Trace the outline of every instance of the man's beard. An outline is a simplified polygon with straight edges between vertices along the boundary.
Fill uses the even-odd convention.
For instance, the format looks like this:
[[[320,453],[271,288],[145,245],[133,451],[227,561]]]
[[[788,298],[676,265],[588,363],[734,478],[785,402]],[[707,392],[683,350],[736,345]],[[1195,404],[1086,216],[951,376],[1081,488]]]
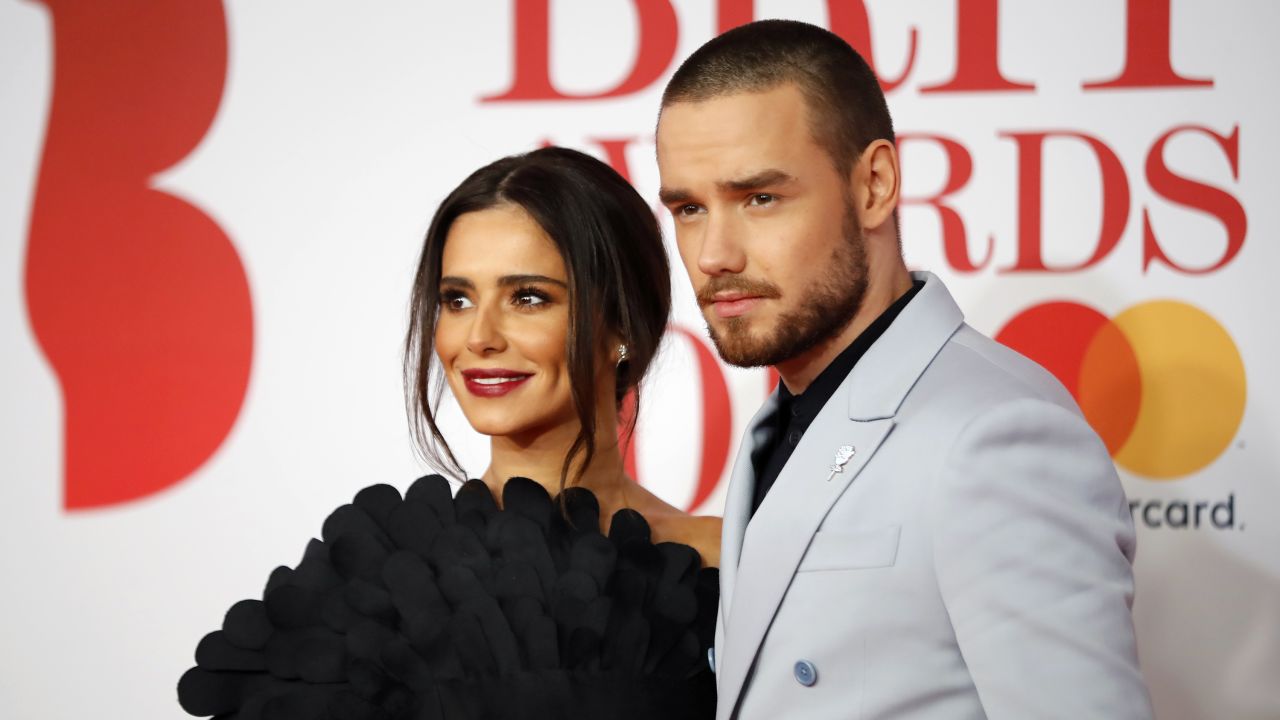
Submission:
[[[708,332],[719,354],[726,362],[739,367],[773,366],[803,354],[842,331],[857,313],[867,292],[869,271],[864,240],[853,205],[847,205],[842,227],[843,242],[837,245],[827,262],[815,264],[819,274],[795,310],[780,314],[771,333],[762,338],[752,335],[749,319],[738,317],[726,319],[719,331],[708,323]],[[715,293],[726,290],[740,290],[768,298],[780,298],[780,291],[771,283],[732,276],[724,276],[711,279],[699,293],[699,302],[710,302]]]

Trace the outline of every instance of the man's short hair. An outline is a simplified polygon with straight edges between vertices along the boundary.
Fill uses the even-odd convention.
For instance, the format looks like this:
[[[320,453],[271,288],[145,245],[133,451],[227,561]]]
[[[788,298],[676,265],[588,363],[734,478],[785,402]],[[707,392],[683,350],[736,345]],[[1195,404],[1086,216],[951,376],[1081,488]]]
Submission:
[[[894,142],[894,131],[885,98],[875,74],[863,58],[839,36],[811,24],[787,20],[763,20],[737,27],[707,42],[684,61],[666,86],[662,100],[663,109],[677,102],[705,100],[729,94],[766,91],[787,83],[795,83],[807,101],[813,141],[825,148],[838,172],[845,178],[868,145],[879,138]]]

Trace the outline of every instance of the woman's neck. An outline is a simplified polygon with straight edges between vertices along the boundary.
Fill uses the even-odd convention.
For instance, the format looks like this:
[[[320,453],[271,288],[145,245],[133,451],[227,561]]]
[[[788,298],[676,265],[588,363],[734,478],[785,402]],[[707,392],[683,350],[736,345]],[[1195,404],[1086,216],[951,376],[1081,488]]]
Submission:
[[[491,436],[491,463],[482,478],[500,504],[506,480],[516,476],[527,477],[540,484],[553,496],[559,493],[565,457],[577,436],[579,425],[574,421],[528,437],[506,436]],[[589,465],[583,468],[581,452],[574,460],[565,482],[567,486],[578,486],[592,491],[600,502],[602,511],[611,511],[627,506],[626,497],[628,487],[633,481],[626,476],[617,437],[616,423],[602,420],[597,422],[594,455]]]

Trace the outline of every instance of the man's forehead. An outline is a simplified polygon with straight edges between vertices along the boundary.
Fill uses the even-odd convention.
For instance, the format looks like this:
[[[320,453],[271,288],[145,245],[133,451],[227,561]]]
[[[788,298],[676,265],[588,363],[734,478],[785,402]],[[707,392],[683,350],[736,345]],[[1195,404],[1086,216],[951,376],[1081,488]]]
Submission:
[[[766,103],[774,102],[780,98],[805,100],[805,94],[797,82],[783,81],[759,87],[729,88],[721,91],[670,100],[663,107],[660,114],[678,107],[689,109],[704,108],[713,104],[724,104],[757,102],[762,101]]]
[[[773,118],[760,115],[753,117],[732,112],[713,116],[697,113],[671,116],[669,127],[658,126],[657,158],[663,186],[735,182],[774,170],[793,175],[803,174],[802,164],[813,161],[811,151],[817,151],[809,126],[800,118],[777,117],[787,111],[776,108]]]
[[[664,154],[678,154],[712,152],[732,154],[735,150],[743,152],[766,151],[770,145],[786,145],[810,139],[810,129],[803,104],[798,98],[760,93],[743,93],[715,97],[704,100],[675,103],[664,109],[657,128],[657,151],[661,163]],[[771,92],[779,93],[787,89],[778,88]]]

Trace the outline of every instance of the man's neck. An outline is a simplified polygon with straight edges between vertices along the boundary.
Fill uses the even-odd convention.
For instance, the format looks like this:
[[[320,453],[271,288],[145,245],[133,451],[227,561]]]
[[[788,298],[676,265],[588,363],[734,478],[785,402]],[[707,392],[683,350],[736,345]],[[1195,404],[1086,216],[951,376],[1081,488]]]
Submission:
[[[860,335],[891,305],[912,287],[912,278],[904,266],[883,281],[870,284],[857,313],[850,320],[841,331],[827,338],[808,351],[776,365],[777,370],[787,390],[795,396],[803,393],[831,362]]]

